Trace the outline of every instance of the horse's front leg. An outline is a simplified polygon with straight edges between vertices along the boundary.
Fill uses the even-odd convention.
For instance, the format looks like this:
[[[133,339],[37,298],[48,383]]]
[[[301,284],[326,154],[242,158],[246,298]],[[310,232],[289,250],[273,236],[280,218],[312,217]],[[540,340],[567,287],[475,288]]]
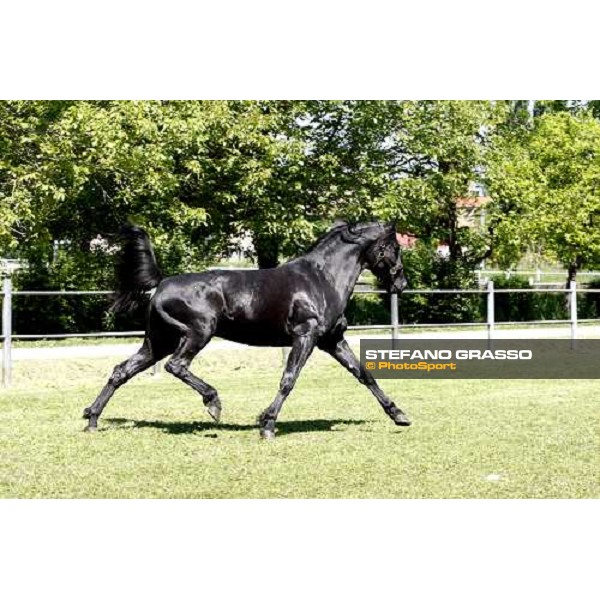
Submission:
[[[259,416],[258,421],[261,437],[265,439],[274,439],[275,435],[275,426],[278,415],[285,400],[293,389],[299,374],[308,359],[314,348],[316,337],[314,333],[314,329],[311,327],[309,332],[301,336],[295,337],[280,384],[279,390],[274,400],[268,408]]]
[[[403,426],[409,426],[411,423],[406,414],[391,401],[379,386],[369,371],[364,368],[349,346],[346,340],[343,338],[335,342],[327,344],[319,347],[331,355],[363,384],[367,387],[376,398],[387,415],[393,420],[396,425]]]

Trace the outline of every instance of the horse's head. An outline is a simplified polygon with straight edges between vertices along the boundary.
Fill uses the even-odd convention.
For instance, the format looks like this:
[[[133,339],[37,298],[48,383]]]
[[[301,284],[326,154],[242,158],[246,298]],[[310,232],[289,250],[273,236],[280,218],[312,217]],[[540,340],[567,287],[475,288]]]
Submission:
[[[390,292],[402,292],[408,284],[404,275],[400,245],[396,236],[396,230],[393,224],[378,224],[372,224],[368,231],[364,229],[366,238],[370,243],[366,246],[365,257],[365,265]]]

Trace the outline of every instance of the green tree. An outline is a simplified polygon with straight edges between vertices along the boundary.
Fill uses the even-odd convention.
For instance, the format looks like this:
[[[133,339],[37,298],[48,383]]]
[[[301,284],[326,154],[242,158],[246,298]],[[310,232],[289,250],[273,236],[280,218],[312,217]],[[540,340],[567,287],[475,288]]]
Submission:
[[[47,207],[42,199],[53,194],[41,172],[44,164],[41,145],[47,134],[49,128],[72,103],[61,101],[33,102],[17,101],[2,101],[0,105],[0,255],[17,255],[21,246],[26,243],[30,246],[47,244],[48,240],[41,225],[47,214]]]
[[[449,250],[449,259],[439,261],[439,270],[431,275],[437,278],[436,285],[451,287],[458,285],[472,275],[474,267],[490,253],[490,231],[470,228],[461,223],[459,199],[471,196],[470,185],[479,180],[488,160],[488,146],[491,133],[505,115],[503,108],[486,101],[417,101],[399,103],[395,117],[395,125],[388,142],[394,149],[395,161],[403,161],[405,172],[396,175],[375,205],[377,215],[396,220],[400,227],[417,235],[430,248],[431,256],[440,241],[447,243]]]
[[[391,218],[433,247],[442,239],[450,244],[450,274],[456,265],[472,265],[485,250],[485,237],[458,225],[456,199],[467,194],[469,185],[485,162],[485,143],[496,117],[494,105],[488,102],[335,101],[239,101],[23,103],[19,109],[35,122],[33,141],[24,134],[18,152],[7,144],[4,153],[22,183],[16,193],[8,184],[3,187],[7,206],[20,215],[19,235],[12,235],[6,226],[3,235],[14,250],[30,257],[35,251],[46,264],[52,259],[52,240],[66,240],[71,257],[89,271],[99,267],[89,260],[90,244],[98,235],[111,235],[128,216],[147,226],[169,271],[194,269],[235,247],[237,237],[247,232],[253,235],[259,266],[274,266],[281,257],[297,253],[335,218]]]
[[[498,234],[502,241],[506,262],[514,261],[525,248],[537,245],[547,257],[561,261],[569,270],[568,281],[575,278],[577,270],[583,266],[594,267],[600,262],[600,232],[598,225],[600,210],[600,123],[587,113],[556,112],[544,114],[536,119],[532,129],[496,141],[495,157],[487,176],[490,191],[505,214],[498,226]]]

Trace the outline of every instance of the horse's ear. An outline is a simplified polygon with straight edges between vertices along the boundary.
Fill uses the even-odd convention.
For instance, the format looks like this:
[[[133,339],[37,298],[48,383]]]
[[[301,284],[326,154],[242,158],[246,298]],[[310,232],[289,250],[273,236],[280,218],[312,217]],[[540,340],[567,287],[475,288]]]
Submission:
[[[370,230],[376,227],[380,226],[380,224],[373,222],[362,222],[360,223],[356,223],[349,226],[349,231],[356,235],[363,235]]]
[[[362,233],[361,229],[364,228],[364,224],[346,224],[347,226],[346,230],[342,232],[342,237],[343,241],[353,243],[358,243],[362,237]]]
[[[379,222],[369,222],[365,223],[358,223],[349,225],[343,236],[344,241],[349,241],[357,243],[361,240],[366,239],[374,240],[380,236],[383,228],[385,234],[392,233],[392,229],[387,230],[387,226]]]

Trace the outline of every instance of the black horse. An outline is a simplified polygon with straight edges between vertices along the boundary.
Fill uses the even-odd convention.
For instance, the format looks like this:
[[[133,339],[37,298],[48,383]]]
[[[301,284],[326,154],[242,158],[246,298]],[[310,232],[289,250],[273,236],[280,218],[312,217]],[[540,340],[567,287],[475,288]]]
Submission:
[[[134,376],[170,354],[164,369],[189,385],[200,394],[210,416],[218,422],[222,412],[217,390],[190,372],[190,363],[214,335],[245,344],[260,346],[292,346],[275,400],[258,418],[261,436],[270,439],[274,437],[277,417],[302,368],[316,346],[332,356],[372,392],[388,416],[398,425],[410,425],[409,419],[383,392],[369,372],[363,368],[344,338],[347,323],[344,312],[359,275],[365,267],[369,268],[390,291],[401,292],[407,284],[404,274],[394,226],[375,223],[336,226],[319,239],[306,254],[273,269],[251,270],[216,270],[163,278],[156,262],[150,241],[144,230],[131,226],[124,229],[125,241],[118,270],[119,290],[113,310],[128,310],[150,290],[157,287],[149,306],[146,334],[142,347],[129,359],[118,365],[93,404],[85,409],[83,417],[89,419],[86,431],[95,431],[99,417],[115,390]]]

